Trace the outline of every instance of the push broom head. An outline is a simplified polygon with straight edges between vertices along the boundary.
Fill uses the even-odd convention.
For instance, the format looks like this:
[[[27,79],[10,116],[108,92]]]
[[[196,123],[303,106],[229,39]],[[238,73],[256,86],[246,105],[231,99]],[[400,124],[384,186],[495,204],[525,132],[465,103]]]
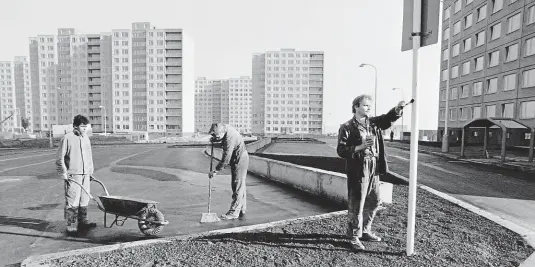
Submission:
[[[220,221],[216,213],[202,213],[201,221],[199,222],[203,223],[216,222]]]

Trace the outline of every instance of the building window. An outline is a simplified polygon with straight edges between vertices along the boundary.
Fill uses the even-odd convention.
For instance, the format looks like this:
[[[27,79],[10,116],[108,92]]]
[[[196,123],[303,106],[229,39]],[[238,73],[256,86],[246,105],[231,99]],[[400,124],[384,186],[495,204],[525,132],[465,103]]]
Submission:
[[[472,0],[466,0],[466,5],[468,5],[472,3],[474,1]]]
[[[495,40],[499,38],[501,35],[501,22],[496,24],[492,26],[491,27],[491,40]]]
[[[460,11],[461,9],[461,0],[457,0],[456,2],[455,0],[454,7],[454,14]]]
[[[480,71],[483,69],[484,57],[482,56],[475,59],[475,72]]]
[[[489,67],[493,67],[498,65],[499,61],[499,51],[500,50],[489,53]]]
[[[453,79],[458,77],[458,70],[459,66],[456,66],[452,67],[452,71],[451,69],[452,73],[451,78]]]
[[[468,38],[463,41],[464,51],[465,52],[469,51],[471,48],[471,38]]]
[[[477,22],[479,22],[486,18],[487,5],[485,5],[477,9]]]
[[[526,40],[526,50],[525,55],[527,56],[531,56],[531,55],[535,54],[535,37],[533,37],[531,38]]]
[[[476,47],[478,47],[484,44],[485,42],[485,31],[483,31],[476,34]]]
[[[470,73],[470,61],[466,61],[468,62],[464,62],[462,66],[463,67],[462,70],[462,75],[466,75]]]
[[[447,81],[448,79],[448,70],[446,69],[442,71],[442,81]]]
[[[486,108],[486,117],[495,117],[496,113],[496,106],[494,105],[487,105]]]
[[[443,50],[443,61],[447,61],[449,56],[449,49],[445,48],[447,49]]]
[[[444,19],[442,20],[446,20],[450,18],[451,9],[451,5],[450,7],[446,8],[444,12]]]
[[[451,121],[455,121],[456,119],[456,108],[451,108],[449,111],[449,120]]]
[[[472,119],[479,118],[481,117],[481,107],[477,106],[478,107],[472,107],[471,112],[472,110]]]
[[[520,118],[524,119],[528,119],[535,118],[535,101],[527,101],[521,103],[520,114]]]
[[[481,81],[479,82],[475,82],[473,88],[472,96],[480,96],[482,93],[482,89],[483,85]]]
[[[506,62],[513,61],[517,59],[518,57],[518,44],[514,44],[507,47],[506,48]]]
[[[497,92],[497,84],[498,80],[497,78],[493,78],[488,80],[487,81],[487,87],[486,94],[492,94]]]
[[[440,100],[443,101],[445,101],[446,97],[444,96],[446,96],[445,92],[447,91],[445,90],[440,90],[440,94],[439,92],[440,96]]]
[[[502,114],[501,116],[505,118],[513,118],[514,116],[514,103],[509,103],[505,104],[502,104],[501,106],[502,110]]]
[[[444,42],[446,40],[448,40],[450,33],[450,29],[448,28],[444,30],[443,34],[443,38]]]
[[[521,13],[520,13],[508,18],[508,33],[511,33],[515,31],[520,29],[521,21]]]
[[[461,21],[456,22],[453,26],[454,28],[453,30],[453,34],[454,36],[460,33],[461,27]]]
[[[515,89],[516,87],[516,74],[512,74],[504,76],[504,86],[503,91],[510,91]]]
[[[450,96],[450,100],[456,100],[458,95],[458,88],[456,87],[452,88],[451,89]]]
[[[495,13],[499,11],[503,8],[503,0],[492,0],[493,4],[493,9],[492,13]]]
[[[528,19],[527,24],[531,24],[535,22],[535,5],[528,8]]]
[[[469,85],[464,85],[462,86],[461,87],[461,94],[460,98],[467,98],[469,94]]]
[[[523,72],[523,80],[522,87],[524,88],[531,87],[535,86],[535,69],[531,69]]]
[[[459,55],[460,51],[460,44],[458,43],[454,45],[453,44],[452,51],[452,57],[455,57]]]
[[[465,29],[466,29],[472,26],[473,18],[473,13],[469,14],[469,15],[465,17]]]
[[[460,108],[459,111],[460,115],[459,113],[460,121],[466,121],[467,119],[467,108]]]

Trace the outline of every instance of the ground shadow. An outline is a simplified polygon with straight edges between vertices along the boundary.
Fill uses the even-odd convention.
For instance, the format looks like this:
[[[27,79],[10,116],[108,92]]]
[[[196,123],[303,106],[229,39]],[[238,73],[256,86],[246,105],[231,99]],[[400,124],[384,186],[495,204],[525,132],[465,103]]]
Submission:
[[[232,233],[215,235],[206,237],[202,237],[196,240],[202,241],[221,242],[227,242],[229,241],[241,243],[247,245],[256,244],[274,247],[302,248],[309,249],[340,251],[347,251],[352,249],[348,239],[345,235],[331,234],[295,234],[283,233],[261,232],[256,232],[254,233]],[[379,254],[385,254],[397,256],[402,254],[404,252],[380,251],[363,250],[364,253]]]
[[[154,170],[149,170],[140,168],[122,167],[112,167],[111,170],[113,172],[127,174],[138,175],[155,180],[160,181],[182,181],[178,176],[163,172]]]
[[[0,225],[13,226],[29,229],[43,232],[50,228],[52,224],[50,222],[38,219],[31,218],[15,217],[11,217],[0,215]]]
[[[35,211],[44,210],[53,210],[57,208],[57,207],[61,205],[62,204],[56,203],[51,203],[49,204],[42,204],[38,206],[34,207],[28,207],[24,209]]]

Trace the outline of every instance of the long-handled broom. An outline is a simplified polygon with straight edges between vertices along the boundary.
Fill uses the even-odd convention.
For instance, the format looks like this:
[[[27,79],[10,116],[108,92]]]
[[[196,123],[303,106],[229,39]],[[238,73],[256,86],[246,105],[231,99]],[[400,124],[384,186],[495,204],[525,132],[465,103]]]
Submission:
[[[201,222],[200,220],[201,223],[210,222],[216,222],[220,221],[216,213],[212,213],[210,212],[211,200],[211,182],[212,178],[209,178],[209,196],[208,209],[208,213],[202,213]],[[213,166],[213,155],[214,147],[213,142],[211,147],[210,162],[210,172],[212,172]]]

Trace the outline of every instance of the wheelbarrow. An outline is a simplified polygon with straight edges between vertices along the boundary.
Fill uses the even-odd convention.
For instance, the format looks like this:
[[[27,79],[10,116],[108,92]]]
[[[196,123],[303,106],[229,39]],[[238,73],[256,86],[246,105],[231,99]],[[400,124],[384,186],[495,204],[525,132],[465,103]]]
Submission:
[[[149,200],[139,199],[120,196],[110,196],[105,186],[101,181],[91,177],[89,181],[95,181],[101,185],[106,195],[104,196],[99,196],[100,203],[90,193],[86,191],[80,183],[69,178],[68,180],[79,185],[82,189],[92,200],[96,202],[99,209],[104,212],[104,228],[111,228],[115,225],[119,226],[123,226],[125,222],[128,218],[138,220],[138,226],[142,233],[148,236],[156,236],[169,222],[165,220],[163,214],[157,208],[158,202]],[[115,218],[109,226],[107,223],[107,214],[115,215]]]

